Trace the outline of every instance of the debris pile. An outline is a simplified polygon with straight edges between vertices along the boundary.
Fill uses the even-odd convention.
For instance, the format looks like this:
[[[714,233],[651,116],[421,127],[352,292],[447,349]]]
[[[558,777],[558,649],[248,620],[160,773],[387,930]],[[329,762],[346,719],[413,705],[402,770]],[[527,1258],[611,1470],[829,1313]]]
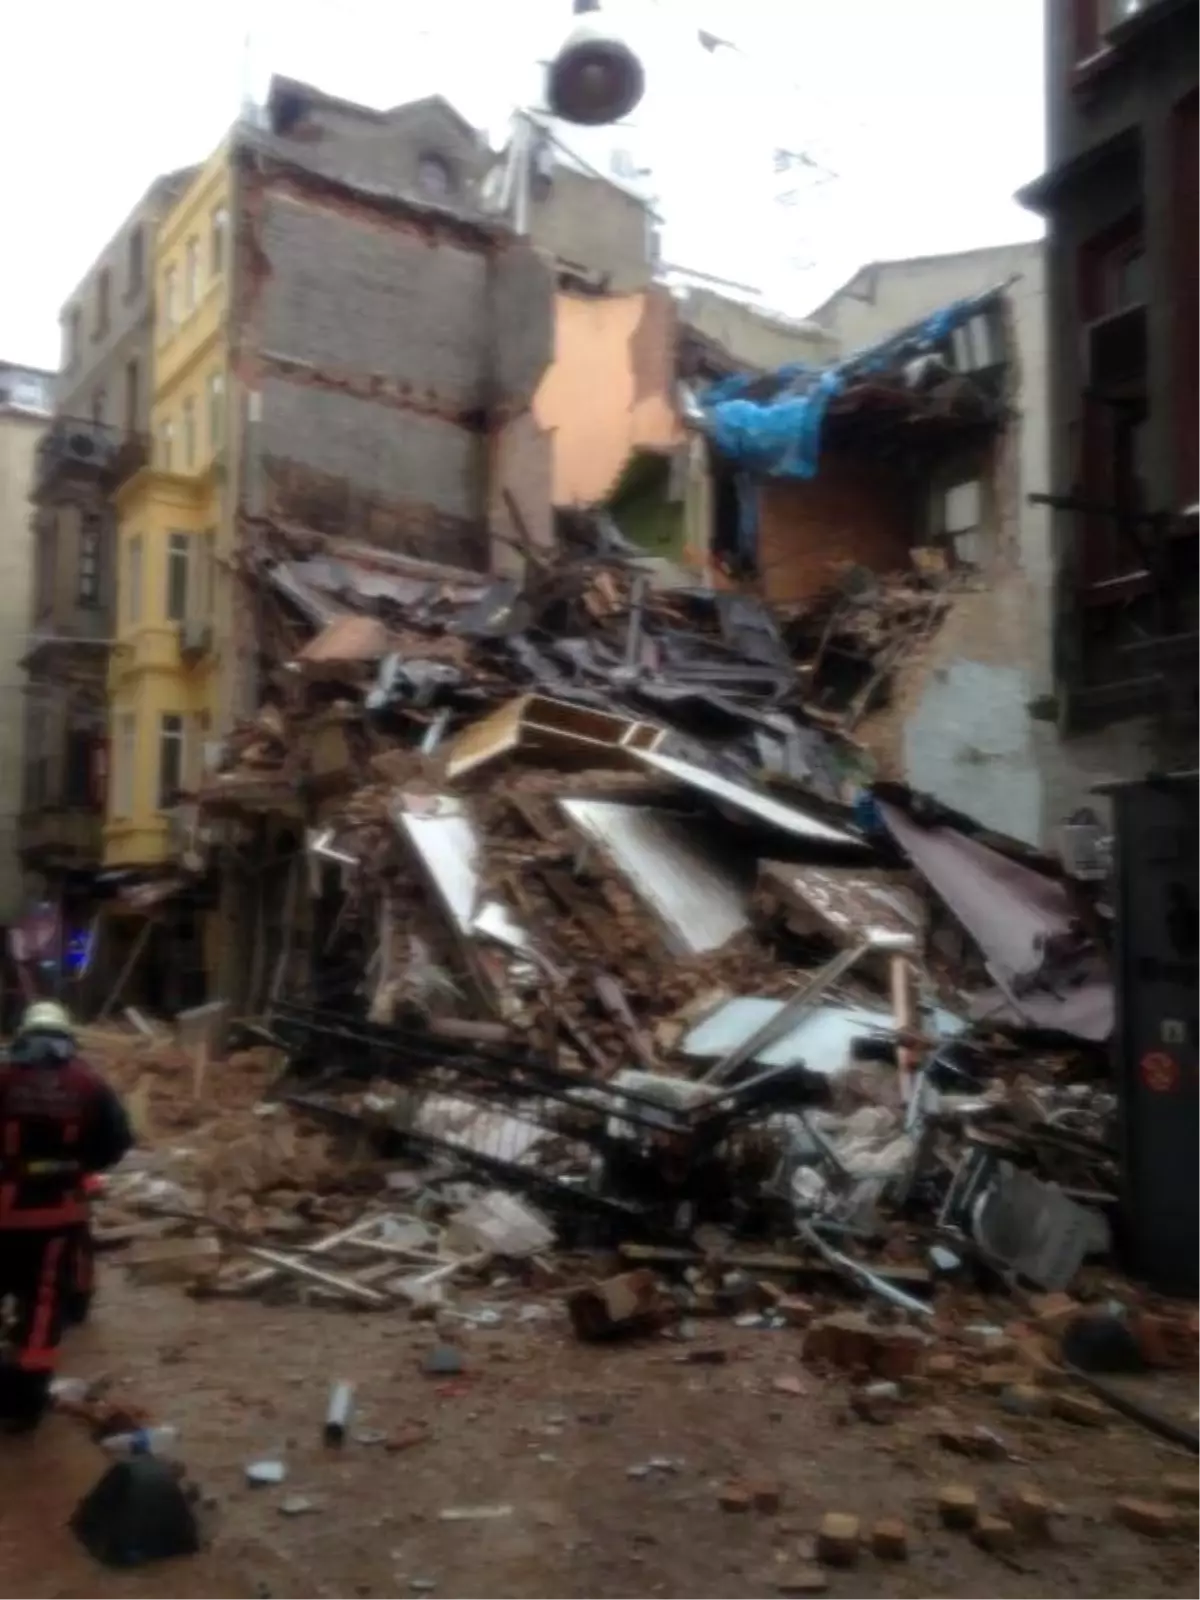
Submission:
[[[886,697],[890,667],[950,606],[949,577],[931,561],[892,581],[848,572],[808,610],[780,617],[744,595],[655,589],[609,528],[576,526],[561,552],[528,552],[528,579],[495,581],[361,549],[275,549],[257,575],[265,632],[281,652],[266,705],[234,733],[196,800],[192,839],[198,854],[254,854],[281,823],[294,841],[278,942],[254,957],[261,981],[247,1102],[224,1105],[197,1150],[175,1152],[171,1215],[184,1277],[208,1293],[283,1293],[439,1316],[473,1285],[558,1286],[580,1338],[621,1338],[716,1314],[805,1331],[806,1362],[868,1382],[863,1414],[888,1415],[892,1387],[964,1340],[1000,1366],[1018,1340],[967,1303],[985,1290],[1056,1295],[1090,1282],[1086,1261],[1107,1255],[1117,1184],[1114,1113],[1102,1048],[1113,1010],[1098,904],[1054,862],[876,776],[852,726]],[[116,1179],[111,1200],[154,1211],[161,1143],[144,1168]],[[1014,1407],[1038,1363],[1009,1361]],[[596,1250],[624,1258],[620,1275],[596,1273]]]

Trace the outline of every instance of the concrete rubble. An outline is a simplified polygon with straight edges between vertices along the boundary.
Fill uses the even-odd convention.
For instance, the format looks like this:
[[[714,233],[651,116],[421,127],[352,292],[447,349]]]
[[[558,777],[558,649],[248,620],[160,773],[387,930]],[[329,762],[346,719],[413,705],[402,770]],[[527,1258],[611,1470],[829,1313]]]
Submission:
[[[209,1296],[257,1296],[427,1318],[452,1354],[472,1328],[556,1318],[567,1338],[661,1341],[689,1365],[724,1359],[709,1334],[723,1322],[777,1336],[805,1371],[776,1390],[803,1396],[812,1382],[846,1386],[850,1420],[885,1429],[924,1416],[929,1443],[977,1460],[1017,1458],[1023,1428],[1108,1426],[1104,1349],[1087,1374],[1063,1354],[1070,1330],[1100,1314],[1120,1321],[1142,1367],[1196,1363],[1197,1316],[1137,1291],[1111,1265],[1117,1177],[1114,1105],[1096,1025],[1106,984],[1098,907],[1050,861],[871,775],[870,752],[854,742],[852,706],[825,671],[847,603],[788,618],[735,595],[653,592],[601,525],[581,553],[531,557],[524,584],[378,561],[373,578],[327,554],[277,559],[254,575],[280,641],[275,698],[238,729],[196,801],[197,850],[226,851],[283,808],[296,828],[296,900],[257,1015],[239,1021],[241,1048],[196,1074],[194,1049],[136,1029],[94,1029],[84,1044],[139,1096],[144,1140],[97,1205],[98,1238],[129,1270]],[[919,571],[873,587],[853,620],[854,647],[868,664],[917,610],[934,622],[946,594]],[[959,1484],[940,1495],[940,1516],[998,1553],[1047,1533],[1053,1507],[1018,1495],[995,1517]],[[822,1560],[905,1559],[904,1526],[861,1527],[850,1506],[821,1529]],[[954,1416],[959,1395],[993,1402],[996,1431]],[[451,1385],[470,1383],[470,1352],[427,1373]],[[731,1511],[763,1504],[739,1481],[721,1501]],[[1158,1535],[1170,1518],[1122,1510],[1124,1521]],[[1159,1432],[1171,1426],[1133,1402],[1124,1414]]]

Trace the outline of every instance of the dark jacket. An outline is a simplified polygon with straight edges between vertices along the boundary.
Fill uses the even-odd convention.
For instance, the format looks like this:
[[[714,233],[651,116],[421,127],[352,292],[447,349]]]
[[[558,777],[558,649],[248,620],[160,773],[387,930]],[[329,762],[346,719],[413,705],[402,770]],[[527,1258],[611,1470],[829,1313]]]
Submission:
[[[53,1227],[56,1209],[61,1211],[63,1226],[72,1223],[82,1177],[114,1166],[133,1145],[132,1131],[121,1101],[111,1087],[60,1038],[35,1035],[17,1040],[5,1061],[0,1061],[0,1227]]]

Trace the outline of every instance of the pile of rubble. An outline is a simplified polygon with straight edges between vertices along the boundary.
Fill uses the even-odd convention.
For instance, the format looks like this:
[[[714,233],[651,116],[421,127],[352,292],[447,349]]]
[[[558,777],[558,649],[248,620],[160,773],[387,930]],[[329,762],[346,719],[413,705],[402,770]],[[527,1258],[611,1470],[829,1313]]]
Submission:
[[[579,526],[559,553],[528,552],[528,578],[495,581],[360,549],[275,546],[256,576],[265,634],[281,653],[266,705],[234,734],[198,799],[194,839],[201,850],[253,850],[281,818],[297,841],[282,947],[265,960],[249,1101],[210,1120],[206,1154],[158,1147],[115,1183],[111,1203],[177,1231],[181,1273],[209,1293],[295,1292],[363,1307],[405,1305],[436,1314],[474,1283],[556,1286],[583,1338],[657,1329],[716,1313],[810,1326],[813,1357],[861,1374],[922,1363],[949,1298],[972,1287],[1055,1295],[1087,1281],[1087,1260],[1107,1255],[1117,1187],[1113,1097],[1104,1085],[1113,999],[1103,946],[1106,908],[1051,861],[879,778],[852,728],[887,696],[889,672],[948,606],[950,577],[930,560],[890,581],[851,571],[809,608],[781,617],[744,595],[654,587],[611,529]],[[861,1312],[835,1314],[845,1296],[883,1308],[886,1322]],[[596,1275],[595,1251],[616,1252],[617,1278]]]

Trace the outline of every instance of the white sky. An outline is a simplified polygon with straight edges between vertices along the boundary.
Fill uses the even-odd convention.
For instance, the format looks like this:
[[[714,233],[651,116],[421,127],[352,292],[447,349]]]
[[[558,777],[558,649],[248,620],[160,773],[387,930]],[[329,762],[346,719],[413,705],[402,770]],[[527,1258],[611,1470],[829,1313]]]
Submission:
[[[605,172],[616,144],[632,153],[665,220],[666,259],[756,286],[767,304],[802,315],[867,260],[962,249],[1035,236],[1039,226],[1010,196],[1041,169],[1043,156],[1042,0],[607,0],[602,11],[636,46],[647,67],[647,94],[626,128],[565,133],[579,153]],[[247,88],[260,99],[272,70],[305,79],[334,94],[382,107],[438,91],[498,139],[513,103],[537,101],[541,69],[570,25],[570,0],[206,0],[190,5],[149,0],[61,0],[12,10],[4,27],[6,142],[0,164],[9,236],[0,258],[0,359],[57,366],[59,309],[155,174],[205,157],[232,121]],[[804,183],[792,206],[777,198],[797,180],[776,176],[771,155],[778,146],[810,151],[838,176],[832,182]],[[700,27],[740,47],[709,54],[695,40]]]

